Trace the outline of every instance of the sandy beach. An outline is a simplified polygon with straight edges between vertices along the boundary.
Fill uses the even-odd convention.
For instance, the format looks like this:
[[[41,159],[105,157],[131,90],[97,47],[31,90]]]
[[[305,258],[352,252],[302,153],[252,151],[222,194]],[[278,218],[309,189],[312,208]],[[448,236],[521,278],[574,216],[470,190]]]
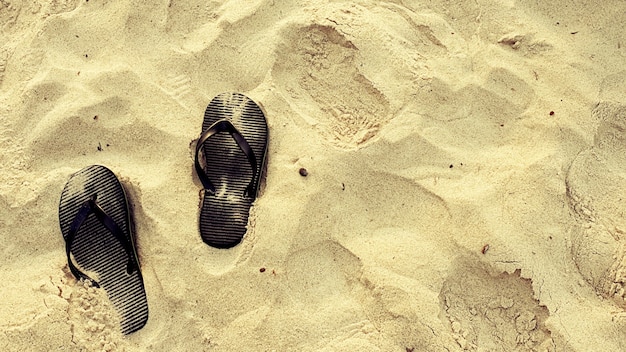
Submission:
[[[626,351],[626,3],[622,1],[439,0],[423,1],[322,1],[238,0],[198,1],[5,0],[0,2],[0,348],[4,351],[523,351]],[[69,270],[58,217],[60,194],[70,175],[90,164],[106,165],[118,176],[127,192],[135,226],[135,239],[150,312],[146,327],[128,336],[121,335],[118,317],[105,292],[77,281]],[[230,250],[214,249],[202,242],[198,228],[201,183],[193,170],[194,150],[208,102],[222,92],[242,92],[262,107],[269,126],[267,167],[243,242]]]

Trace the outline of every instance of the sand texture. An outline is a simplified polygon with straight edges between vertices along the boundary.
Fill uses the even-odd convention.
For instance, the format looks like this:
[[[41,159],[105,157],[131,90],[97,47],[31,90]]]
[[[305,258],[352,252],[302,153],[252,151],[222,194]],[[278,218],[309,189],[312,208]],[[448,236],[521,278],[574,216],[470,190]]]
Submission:
[[[0,0],[0,351],[578,351],[626,351],[626,3],[620,0],[596,1],[475,0],[385,1],[229,0],[205,1]],[[91,163],[105,165],[118,175],[128,194],[134,216],[136,241],[150,309],[147,326],[125,338],[119,331],[119,320],[104,291],[77,282],[69,272],[58,217],[59,196],[70,175]],[[217,250],[202,243],[198,229],[200,182],[193,170],[193,153],[207,103],[216,95],[228,91],[242,92],[258,103],[266,114],[270,132],[266,176],[251,212],[245,241],[231,250]]]

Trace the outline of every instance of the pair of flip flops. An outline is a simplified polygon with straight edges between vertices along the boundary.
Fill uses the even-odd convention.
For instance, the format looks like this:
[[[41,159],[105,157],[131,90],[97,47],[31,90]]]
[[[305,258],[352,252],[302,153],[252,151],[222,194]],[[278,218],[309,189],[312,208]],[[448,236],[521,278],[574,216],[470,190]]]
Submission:
[[[148,305],[133,236],[133,228],[127,198],[122,185],[113,172],[104,166],[94,165],[83,169],[71,176],[62,192],[59,210],[60,227],[65,240],[68,265],[73,275],[79,280],[90,280],[94,286],[103,288],[121,317],[121,329],[124,334],[135,332],[144,326],[148,318]],[[249,98],[239,93],[225,93],[217,96],[211,101],[206,110],[201,135],[196,146],[195,168],[204,189],[199,225],[201,236],[204,242],[216,248],[229,248],[238,244],[245,234],[250,208],[257,195],[265,160],[268,134],[267,124],[261,108]],[[91,276],[83,271],[96,274]]]

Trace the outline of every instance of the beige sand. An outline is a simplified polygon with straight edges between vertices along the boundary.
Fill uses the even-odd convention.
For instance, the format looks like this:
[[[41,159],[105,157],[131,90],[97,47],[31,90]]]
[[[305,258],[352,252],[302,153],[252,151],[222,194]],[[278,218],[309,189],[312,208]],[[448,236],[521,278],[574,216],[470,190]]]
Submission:
[[[622,1],[439,0],[421,1],[146,1],[0,0],[0,281],[0,350],[5,351],[564,351],[626,351],[626,43],[626,4]],[[145,328],[124,338],[118,333],[116,317],[103,292],[77,284],[67,267],[57,214],[60,193],[69,175],[89,164],[103,164],[114,170],[128,188],[135,215],[137,243],[150,306],[150,318]],[[192,172],[192,146],[200,131],[204,109],[212,97],[224,91],[242,91],[263,106],[270,128],[268,164],[265,186],[254,207],[246,240],[233,250],[215,250],[203,244],[197,230],[199,182]],[[310,171],[307,178],[298,175],[301,166]]]

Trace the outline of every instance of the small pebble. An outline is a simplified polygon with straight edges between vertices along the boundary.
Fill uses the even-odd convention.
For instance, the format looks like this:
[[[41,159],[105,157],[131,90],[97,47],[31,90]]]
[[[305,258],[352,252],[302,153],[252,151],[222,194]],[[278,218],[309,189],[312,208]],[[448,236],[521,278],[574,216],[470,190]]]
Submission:
[[[306,177],[308,175],[308,171],[304,168],[300,168],[299,170],[299,174],[304,177]]]
[[[262,273],[266,271],[267,270],[263,267],[258,270]]]

